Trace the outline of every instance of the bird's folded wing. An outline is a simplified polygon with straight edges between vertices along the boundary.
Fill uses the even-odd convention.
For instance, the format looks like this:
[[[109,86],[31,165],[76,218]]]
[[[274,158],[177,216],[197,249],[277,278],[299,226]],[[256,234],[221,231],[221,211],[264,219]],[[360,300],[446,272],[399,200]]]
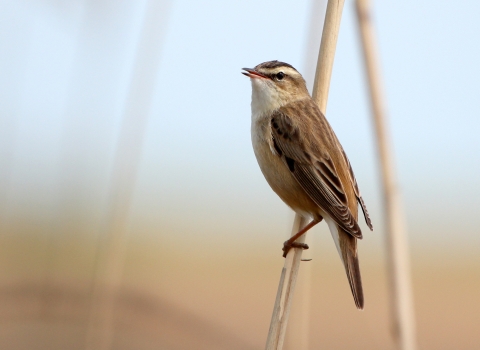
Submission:
[[[367,226],[372,230],[373,230],[373,225],[370,218],[368,211],[362,197],[361,196],[358,185],[349,160],[343,148],[340,143],[336,140],[338,145],[341,150],[346,163],[347,163],[349,170],[350,179],[354,189],[357,200],[359,203],[362,209]]]
[[[276,152],[282,159],[300,185],[314,202],[340,226],[348,233],[357,238],[362,238],[362,233],[356,221],[348,207],[347,199],[342,182],[337,173],[334,163],[327,152],[322,152],[320,147],[308,137],[308,133],[302,132],[298,126],[294,125],[291,118],[280,110],[273,114],[271,121],[273,144]]]

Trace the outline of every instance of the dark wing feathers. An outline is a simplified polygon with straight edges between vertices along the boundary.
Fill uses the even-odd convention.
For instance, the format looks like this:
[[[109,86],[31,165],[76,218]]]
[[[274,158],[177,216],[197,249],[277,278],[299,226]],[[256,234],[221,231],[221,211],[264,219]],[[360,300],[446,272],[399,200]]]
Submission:
[[[294,125],[290,117],[280,111],[276,111],[273,115],[271,120],[273,144],[276,151],[282,158],[296,179],[312,200],[334,219],[336,223],[348,233],[357,238],[362,238],[362,234],[360,229],[348,206],[347,200],[343,186],[338,176],[334,163],[328,155],[315,148],[315,145],[310,145],[306,136],[300,137],[300,128]]]
[[[299,164],[296,168],[296,172],[293,174],[312,199],[325,211],[347,232],[353,236],[360,239],[362,238],[361,230],[346,204],[346,198],[344,192],[334,192],[331,185],[318,177],[315,174],[308,165]]]
[[[348,158],[340,143],[339,143],[337,139],[337,142],[341,150],[349,169],[349,173],[351,181],[352,182],[356,197],[362,209],[367,226],[372,230],[373,230],[373,225],[369,216],[369,214],[365,204],[362,197],[361,197],[357,182],[350,163]]]

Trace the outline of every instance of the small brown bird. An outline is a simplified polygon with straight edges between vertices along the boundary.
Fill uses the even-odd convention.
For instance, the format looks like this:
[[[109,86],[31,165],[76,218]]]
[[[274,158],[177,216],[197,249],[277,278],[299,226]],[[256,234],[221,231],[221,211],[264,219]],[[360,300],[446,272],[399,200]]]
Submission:
[[[364,301],[357,249],[357,239],[362,239],[362,233],[358,224],[358,202],[361,206],[368,228],[373,229],[366,207],[361,196],[349,161],[342,147],[330,125],[308,92],[305,81],[299,72],[289,64],[277,61],[270,61],[259,64],[254,69],[244,68],[243,74],[251,78],[252,88],[252,117],[251,134],[254,151],[261,170],[270,186],[284,202],[302,217],[313,219],[309,224],[290,239],[284,243],[284,257],[292,246],[307,249],[306,245],[294,241],[324,218],[327,223],[343,263],[357,308],[363,309]]]

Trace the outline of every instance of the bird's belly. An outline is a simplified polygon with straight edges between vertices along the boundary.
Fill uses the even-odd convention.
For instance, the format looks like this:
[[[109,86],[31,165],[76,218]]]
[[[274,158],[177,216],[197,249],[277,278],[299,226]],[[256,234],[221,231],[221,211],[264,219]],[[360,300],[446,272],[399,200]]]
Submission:
[[[253,146],[256,157],[261,170],[265,178],[275,193],[290,207],[299,214],[305,217],[315,217],[320,214],[319,207],[310,198],[293,176],[287,166],[280,157],[272,152],[267,142],[258,139],[253,141]]]

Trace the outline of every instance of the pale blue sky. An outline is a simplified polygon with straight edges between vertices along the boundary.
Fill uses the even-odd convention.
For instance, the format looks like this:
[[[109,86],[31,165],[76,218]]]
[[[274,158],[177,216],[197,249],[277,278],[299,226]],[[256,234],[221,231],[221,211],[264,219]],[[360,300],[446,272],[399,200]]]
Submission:
[[[163,52],[144,144],[133,209],[134,221],[151,234],[161,229],[174,229],[187,236],[201,230],[242,240],[243,233],[276,235],[287,232],[290,218],[286,207],[269,188],[258,168],[250,143],[250,82],[240,73],[241,67],[250,67],[267,60],[279,59],[305,72],[311,1],[272,1],[231,2],[217,1],[174,1],[163,9],[169,12],[162,48]],[[0,112],[0,160],[4,165],[0,173],[3,215],[12,216],[16,209],[45,221],[54,219],[69,194],[75,198],[73,207],[85,217],[102,210],[111,169],[111,162],[145,9],[145,1],[39,1],[0,1],[0,90],[3,96]],[[475,1],[450,2],[428,1],[375,1],[374,9],[391,131],[412,244],[421,247],[432,242],[431,237],[442,237],[438,242],[451,244],[453,236],[460,246],[479,245],[478,228],[480,221],[480,122],[478,116],[480,105],[480,21],[480,4]],[[352,2],[346,0],[332,81],[327,116],[349,155],[375,225],[381,234],[381,201],[370,117]],[[227,221],[233,228],[225,230]]]

